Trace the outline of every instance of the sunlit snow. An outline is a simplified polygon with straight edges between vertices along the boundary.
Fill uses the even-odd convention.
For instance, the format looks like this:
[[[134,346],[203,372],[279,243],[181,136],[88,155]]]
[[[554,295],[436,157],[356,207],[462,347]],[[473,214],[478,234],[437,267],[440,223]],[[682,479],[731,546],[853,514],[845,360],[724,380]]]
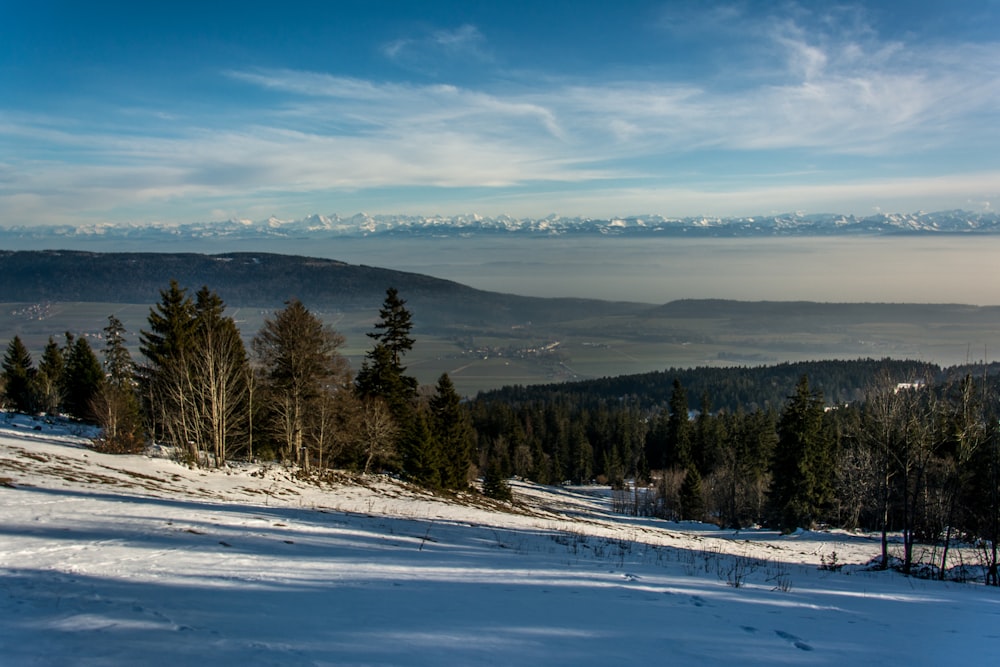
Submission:
[[[192,469],[166,458],[106,456],[88,449],[85,430],[0,413],[0,665],[478,665],[751,664],[896,665],[989,664],[1000,649],[1000,592],[977,583],[938,582],[867,570],[863,565],[879,552],[877,539],[843,532],[801,532],[786,537],[764,530],[733,531],[613,515],[607,490],[515,484],[516,505],[501,507],[471,496],[446,501],[383,476],[346,478],[320,484],[301,481],[292,469],[241,464],[221,471]],[[839,570],[820,569],[835,556]],[[974,567],[974,550],[961,554]]]

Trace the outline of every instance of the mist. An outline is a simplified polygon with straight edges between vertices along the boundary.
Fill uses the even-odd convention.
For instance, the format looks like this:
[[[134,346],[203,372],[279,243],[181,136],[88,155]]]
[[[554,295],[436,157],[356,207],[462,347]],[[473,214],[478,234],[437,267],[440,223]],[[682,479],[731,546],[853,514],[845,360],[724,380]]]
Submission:
[[[1000,236],[776,238],[712,238],[708,239],[571,237],[517,238],[384,238],[348,239],[284,248],[269,246],[276,251],[316,254],[345,261],[432,275],[486,290],[545,297],[575,297],[657,303],[686,298],[718,298],[742,300],[801,300],[830,302],[960,303],[976,305],[1000,305]]]
[[[181,241],[151,245],[139,241],[109,243],[98,240],[73,244],[74,248],[93,251],[218,252],[267,252],[313,256],[430,275],[486,290],[530,296],[591,298],[659,304],[686,298],[787,301],[1000,304],[1000,236],[975,235],[903,236],[782,237],[778,238],[576,237],[473,236],[432,238],[379,236],[367,238],[226,240]],[[27,242],[15,249],[41,249],[50,244]]]

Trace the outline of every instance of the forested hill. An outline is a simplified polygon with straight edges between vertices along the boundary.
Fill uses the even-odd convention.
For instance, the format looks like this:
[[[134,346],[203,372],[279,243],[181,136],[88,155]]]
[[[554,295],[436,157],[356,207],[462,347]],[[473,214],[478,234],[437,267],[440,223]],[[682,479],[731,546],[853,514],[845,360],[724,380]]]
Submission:
[[[603,405],[625,402],[640,408],[662,407],[668,404],[676,379],[687,392],[690,408],[697,410],[703,409],[702,398],[708,397],[708,410],[749,410],[773,408],[780,410],[794,392],[796,384],[803,375],[808,376],[811,389],[822,392],[826,405],[839,405],[860,399],[865,389],[885,373],[894,382],[937,379],[942,375],[940,366],[920,361],[881,359],[859,359],[785,363],[770,366],[721,368],[717,367],[702,367],[686,369],[673,368],[662,371],[557,384],[508,387],[480,394],[479,400],[486,402],[496,401],[514,404],[569,402],[577,408],[596,409]]]
[[[584,310],[606,315],[630,314],[650,309],[650,305],[569,299],[543,299],[488,292],[429,276],[325,259],[265,253],[233,253],[214,255],[190,253],[99,253],[72,251],[0,251],[0,302],[62,301],[153,304],[172,279],[193,290],[206,284],[230,306],[275,308],[294,297],[311,307],[322,310],[374,309],[381,301],[388,287],[396,287],[406,298],[417,317],[424,322],[460,322],[464,324],[506,325],[567,319]]]

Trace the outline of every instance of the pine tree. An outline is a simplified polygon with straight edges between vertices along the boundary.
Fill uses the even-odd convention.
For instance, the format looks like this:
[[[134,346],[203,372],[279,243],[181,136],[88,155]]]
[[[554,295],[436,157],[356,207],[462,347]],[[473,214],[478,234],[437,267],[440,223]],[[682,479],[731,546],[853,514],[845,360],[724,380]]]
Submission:
[[[501,465],[498,460],[493,460],[487,464],[483,479],[483,494],[488,497],[497,500],[510,502],[513,497],[512,490],[508,481],[503,474]]]
[[[379,312],[380,319],[374,326],[377,331],[369,333],[368,336],[376,340],[378,344],[385,347],[391,352],[392,362],[399,370],[401,374],[407,369],[401,365],[402,357],[413,347],[414,341],[410,335],[412,327],[412,317],[410,311],[405,308],[406,301],[399,297],[398,291],[393,287],[389,287],[386,293],[386,297]]]
[[[8,345],[2,365],[4,384],[4,394],[7,407],[16,411],[31,414],[37,411],[38,405],[35,388],[35,377],[36,373],[30,353],[24,345],[19,336],[15,336]]]
[[[702,492],[702,479],[696,466],[691,464],[686,467],[685,476],[680,489],[680,514],[682,520],[700,521],[704,519],[705,507]]]
[[[77,337],[66,357],[65,381],[65,397],[64,404],[67,412],[76,418],[87,421],[93,421],[95,417],[92,404],[104,382],[104,373],[100,363],[86,339],[82,337]]]
[[[40,410],[49,414],[57,414],[62,408],[65,379],[65,359],[60,345],[50,335],[39,365],[36,382]]]
[[[282,449],[281,454],[287,460],[305,460],[305,444],[314,439],[307,431],[316,423],[309,418],[323,392],[348,393],[349,366],[339,351],[344,342],[344,338],[312,313],[298,300],[291,300],[285,308],[266,320],[253,342],[253,349],[261,367],[263,385],[270,396],[273,410],[270,423]]]
[[[168,289],[160,291],[161,301],[150,309],[148,318],[149,330],[140,330],[140,350],[146,362],[139,368],[140,392],[149,424],[150,433],[154,440],[163,440],[186,452],[189,460],[197,462],[197,425],[194,416],[194,380],[191,367],[192,360],[197,353],[194,344],[195,321],[194,304],[177,282],[172,280]]]
[[[675,466],[688,467],[692,461],[691,442],[691,426],[689,418],[689,407],[686,392],[679,380],[675,378],[669,404],[670,414],[667,423],[666,443],[667,447],[666,467],[670,468]]]
[[[135,381],[135,367],[125,341],[126,330],[119,319],[111,314],[104,330],[105,338],[104,361],[105,381],[98,391],[91,404],[95,418],[102,429],[101,448],[105,451],[115,453],[134,453],[142,450],[141,417]]]
[[[104,368],[108,382],[116,388],[134,388],[135,382],[135,365],[126,344],[125,336],[127,332],[121,321],[114,315],[109,315],[107,326],[103,329],[105,338],[104,361]]]
[[[362,398],[378,397],[386,402],[396,419],[404,425],[411,415],[412,402],[416,395],[417,380],[405,374],[406,368],[402,364],[402,357],[412,348],[414,341],[410,334],[412,327],[412,317],[395,288],[390,287],[379,313],[380,319],[374,326],[376,331],[366,334],[376,342],[367,354],[356,379],[357,391]]]
[[[444,463],[438,443],[427,423],[427,418],[424,410],[416,410],[406,433],[401,437],[400,448],[402,459],[402,465],[407,477],[424,486],[431,488],[440,488],[442,484],[442,470]]]
[[[446,372],[440,376],[435,389],[435,393],[430,400],[431,430],[439,445],[443,459],[443,466],[441,471],[442,485],[451,489],[465,489],[468,485],[473,462],[473,456],[475,437],[468,414],[461,404],[461,400],[449,376]]]
[[[807,376],[803,376],[781,415],[778,426],[778,440],[772,463],[773,476],[770,492],[770,501],[775,522],[785,532],[799,527],[811,528],[829,499],[833,469],[830,452],[831,446],[823,425],[823,395],[810,389]]]
[[[200,352],[192,357],[192,373],[196,380],[194,387],[194,403],[197,413],[199,441],[212,451],[214,464],[219,467],[225,462],[234,443],[248,440],[249,416],[247,355],[238,329],[232,318],[224,315],[225,304],[217,294],[204,286],[197,292],[194,308],[194,345]]]

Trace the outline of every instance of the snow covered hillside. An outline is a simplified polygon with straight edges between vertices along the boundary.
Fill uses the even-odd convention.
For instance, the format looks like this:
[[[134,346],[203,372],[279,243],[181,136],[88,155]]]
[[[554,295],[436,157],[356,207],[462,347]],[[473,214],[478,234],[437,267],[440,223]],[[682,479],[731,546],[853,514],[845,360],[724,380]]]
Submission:
[[[284,467],[239,466],[222,471],[190,469],[166,458],[107,456],[88,450],[84,431],[0,414],[0,665],[518,665],[709,664],[936,665],[990,662],[1000,649],[1000,594],[979,584],[943,583],[866,570],[862,565],[878,552],[878,542],[864,536],[818,532],[782,536],[766,531],[728,531],[613,515],[607,491],[515,485],[516,506],[501,508],[473,497],[444,500],[381,476],[305,483]]]

